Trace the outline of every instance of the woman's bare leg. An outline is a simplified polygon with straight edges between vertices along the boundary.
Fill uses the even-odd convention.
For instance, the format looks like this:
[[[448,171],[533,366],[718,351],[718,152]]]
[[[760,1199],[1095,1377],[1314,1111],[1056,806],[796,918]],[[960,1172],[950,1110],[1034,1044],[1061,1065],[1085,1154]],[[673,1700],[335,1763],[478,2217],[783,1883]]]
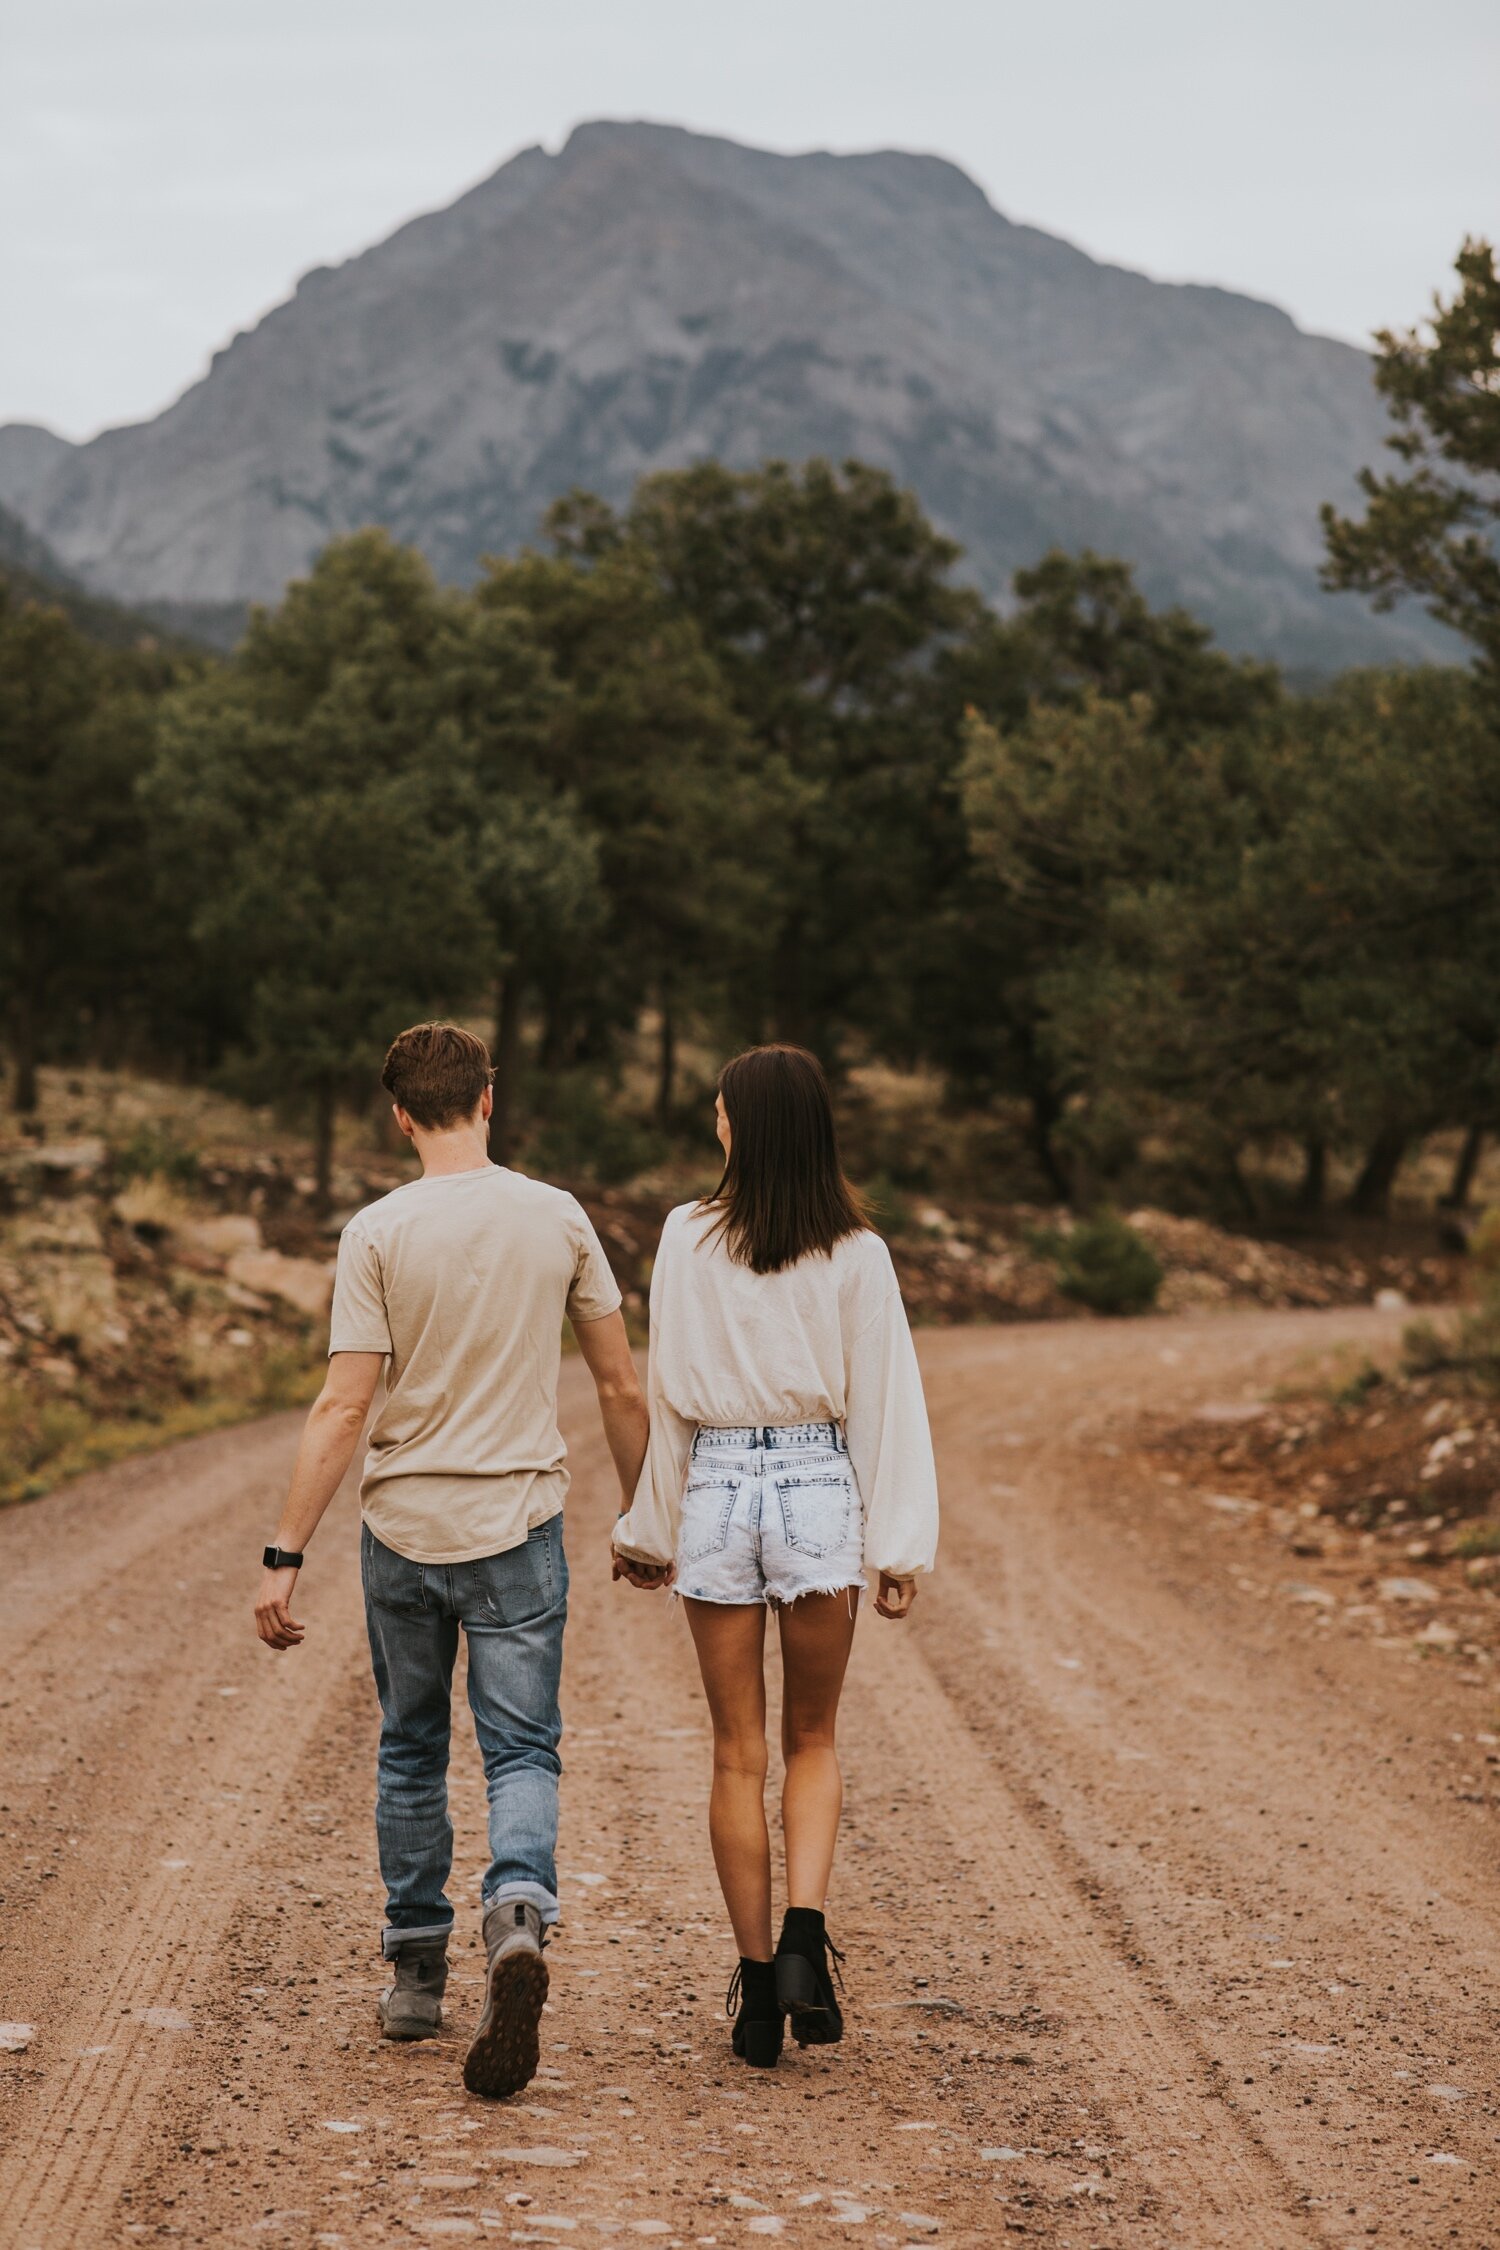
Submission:
[[[710,1810],[710,1837],[717,1870],[740,1956],[766,1962],[772,1958],[770,1856],[764,1800],[767,1762],[764,1666],[765,1605],[725,1605],[687,1598],[685,1602],[713,1724],[714,1760]]]
[[[853,1637],[857,1604],[851,1593],[805,1595],[778,1612],[783,1664],[782,1735],[785,1775],[782,1803],[789,1907],[824,1908],[842,1810],[842,1780],[835,1744],[837,1710]]]

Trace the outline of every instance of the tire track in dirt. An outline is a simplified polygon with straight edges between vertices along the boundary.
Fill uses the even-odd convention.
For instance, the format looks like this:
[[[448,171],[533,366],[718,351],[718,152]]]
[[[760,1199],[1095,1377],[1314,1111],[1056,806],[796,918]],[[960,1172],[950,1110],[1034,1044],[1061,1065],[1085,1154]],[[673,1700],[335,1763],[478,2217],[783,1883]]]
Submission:
[[[982,1881],[1046,2006],[1066,2025],[1067,2041],[1090,2092],[1155,2193],[1169,2227],[1191,2226],[1195,2243],[1248,2246],[1310,2242],[1318,2239],[1295,2216],[1296,2192],[1247,2123],[1234,2113],[1213,2063],[1138,1966],[1110,1942],[1077,1878],[975,1740],[961,1712],[920,1655],[882,1650],[867,1662],[865,1680],[883,1703],[880,1737],[869,1749],[920,1776],[935,1759],[941,1787],[928,1798],[934,1824]]]
[[[198,1965],[233,1909],[243,1821],[276,1791],[282,1761],[293,1761],[321,1723],[327,1698],[363,1644],[362,1620],[347,1594],[328,1608],[314,1660],[297,1677],[265,1678],[246,1630],[247,1549],[276,1511],[298,1431],[294,1417],[198,1444],[166,1457],[138,1514],[125,1503],[96,1515],[84,1486],[21,1517],[6,1605],[29,1619],[18,1674],[31,1693],[10,1695],[0,1721],[6,1823],[12,1834],[40,1843],[49,1828],[52,1865],[31,1879],[24,1855],[6,1870],[6,2011],[38,2025],[25,2127],[0,2155],[0,2209],[16,2241],[48,2244],[106,2238],[106,2213],[153,2127],[153,2111],[180,2071],[182,2043],[200,2005]],[[50,1531],[64,1539],[59,1568],[33,1535]],[[346,1540],[353,1501],[346,1494],[333,1520]],[[146,1486],[145,1463],[127,1482]]]
[[[1039,1339],[1009,1346],[1020,1362],[999,1403],[972,1380],[968,1338],[944,1338],[928,1375],[945,1446],[1002,1474],[948,1483],[945,1570],[933,1586],[925,1640],[935,1671],[1025,1810],[1027,1828],[1073,1871],[1079,1894],[1204,2058],[1229,2103],[1336,2241],[1394,2224],[1432,2240],[1461,2214],[1463,2240],[1500,2239],[1488,2174],[1495,2147],[1494,2059],[1500,1967],[1494,1910],[1493,1831],[1486,1815],[1453,1804],[1434,1773],[1434,1749],[1494,1721],[1493,1702],[1435,1668],[1412,1680],[1412,1653],[1330,1635],[1275,1582],[1294,1575],[1273,1548],[1247,1556],[1224,1537],[1224,1517],[1130,1459],[1129,1421],[1139,1399],[1105,1382],[1080,1413],[1054,1412]],[[1345,1327],[1291,1319],[1178,1323],[1155,1333],[1177,1405],[1231,1397],[1288,1366],[1287,1341]],[[1363,1342],[1388,1341],[1400,1324],[1363,1315]],[[1007,1441],[1020,1435],[1025,1475],[1005,1481]]]

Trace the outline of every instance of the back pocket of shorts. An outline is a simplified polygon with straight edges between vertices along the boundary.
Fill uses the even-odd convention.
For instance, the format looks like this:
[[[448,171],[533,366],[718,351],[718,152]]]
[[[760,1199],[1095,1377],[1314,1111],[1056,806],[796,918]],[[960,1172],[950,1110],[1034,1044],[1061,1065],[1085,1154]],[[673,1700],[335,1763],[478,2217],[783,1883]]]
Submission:
[[[739,1487],[737,1480],[724,1478],[714,1480],[704,1479],[690,1483],[682,1502],[678,1555],[679,1565],[685,1565],[723,1550],[728,1542],[735,1503]]]
[[[839,1552],[852,1543],[857,1502],[851,1475],[846,1471],[830,1472],[793,1472],[777,1476],[776,1483],[784,1536],[789,1549],[813,1558]]]

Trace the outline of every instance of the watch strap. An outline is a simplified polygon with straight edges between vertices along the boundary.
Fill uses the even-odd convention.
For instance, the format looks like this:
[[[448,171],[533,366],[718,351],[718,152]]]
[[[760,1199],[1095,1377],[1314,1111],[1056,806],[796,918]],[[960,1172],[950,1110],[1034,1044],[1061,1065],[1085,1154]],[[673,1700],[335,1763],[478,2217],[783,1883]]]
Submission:
[[[266,1546],[263,1552],[263,1560],[265,1568],[273,1570],[291,1567],[300,1569],[304,1559],[302,1553],[285,1550],[273,1544]]]

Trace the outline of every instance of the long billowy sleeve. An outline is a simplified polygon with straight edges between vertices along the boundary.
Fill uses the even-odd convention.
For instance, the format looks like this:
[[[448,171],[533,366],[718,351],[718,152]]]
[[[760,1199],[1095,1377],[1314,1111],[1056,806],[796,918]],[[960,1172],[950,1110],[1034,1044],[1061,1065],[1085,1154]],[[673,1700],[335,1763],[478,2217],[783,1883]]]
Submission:
[[[864,1505],[866,1565],[895,1577],[909,1577],[933,1569],[938,1535],[938,1500],[935,1465],[921,1375],[902,1298],[893,1278],[880,1308],[846,1348],[846,1431],[851,1461]]]
[[[613,1536],[614,1547],[622,1556],[648,1563],[671,1563],[675,1558],[682,1498],[696,1425],[675,1412],[664,1395],[663,1377],[666,1282],[670,1258],[683,1253],[672,1244],[670,1228],[664,1232],[652,1274],[647,1390],[650,1421],[648,1451],[630,1508],[617,1522]]]

